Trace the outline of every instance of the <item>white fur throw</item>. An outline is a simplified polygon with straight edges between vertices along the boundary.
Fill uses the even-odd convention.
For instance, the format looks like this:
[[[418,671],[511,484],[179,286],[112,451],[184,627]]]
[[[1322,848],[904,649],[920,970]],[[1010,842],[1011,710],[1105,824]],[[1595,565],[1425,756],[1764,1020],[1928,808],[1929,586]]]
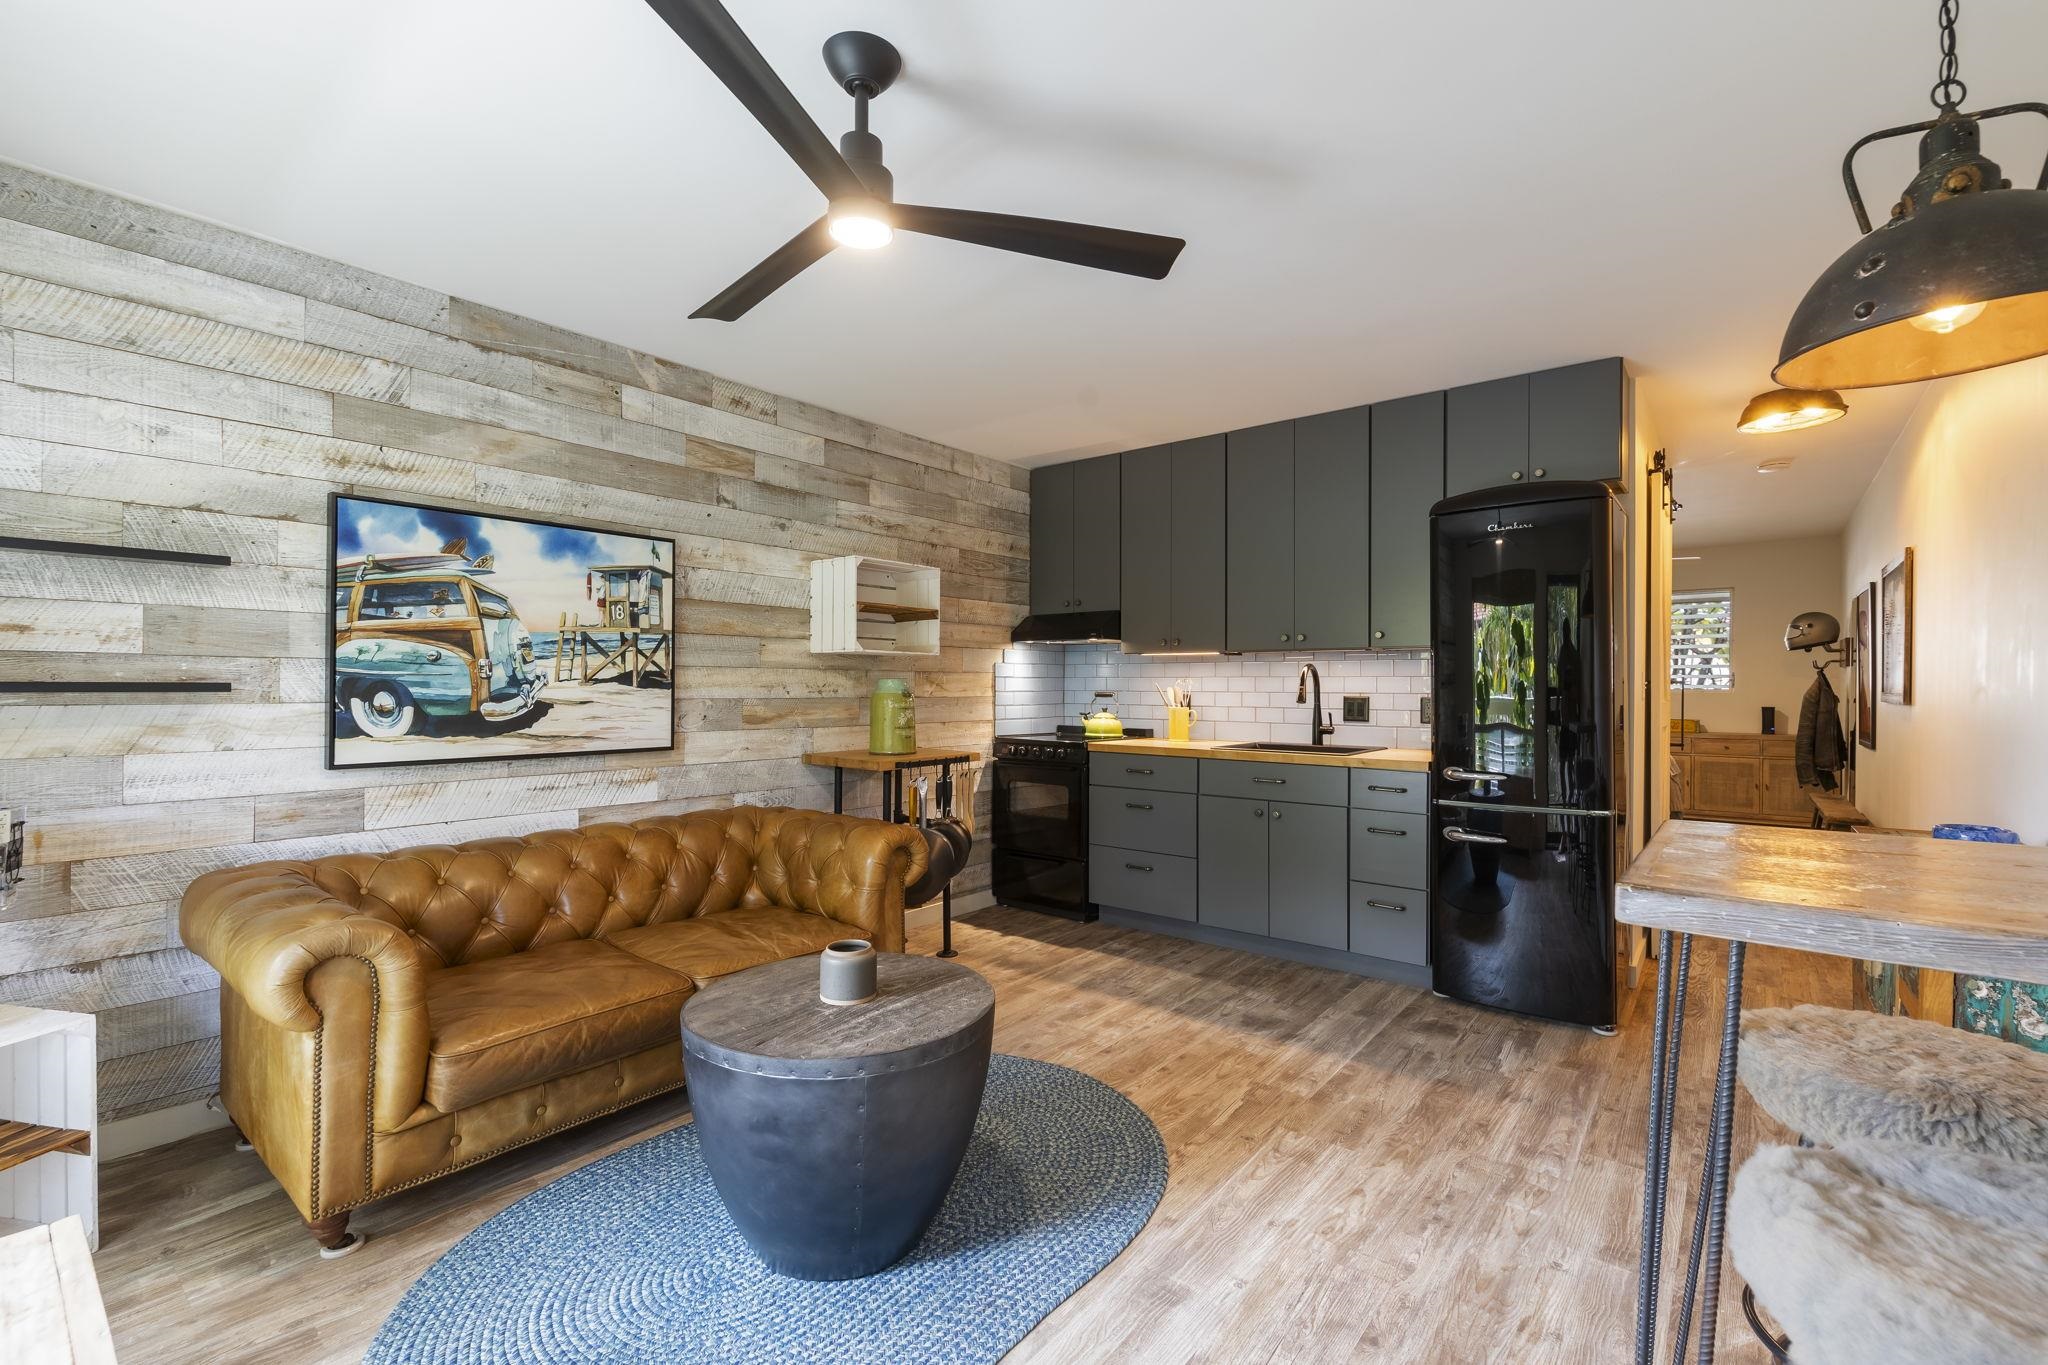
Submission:
[[[1860,1139],[1904,1140],[2048,1163],[2048,1056],[1996,1039],[1926,1021],[1808,1005],[1745,1011],[1738,1070],[1745,1086],[1764,1111],[1817,1144],[1838,1145]]]
[[[1728,1244],[1736,1268],[1791,1340],[1790,1356],[1799,1365],[2001,1365],[2048,1360],[2048,1167],[1905,1143],[1856,1143],[1833,1149],[1762,1148],[1737,1174],[1729,1206]]]

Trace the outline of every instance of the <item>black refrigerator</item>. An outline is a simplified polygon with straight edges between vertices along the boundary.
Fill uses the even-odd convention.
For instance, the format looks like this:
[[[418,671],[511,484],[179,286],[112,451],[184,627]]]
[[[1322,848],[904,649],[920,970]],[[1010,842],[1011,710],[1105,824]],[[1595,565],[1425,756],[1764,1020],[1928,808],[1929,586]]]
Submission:
[[[1614,877],[1625,820],[1625,735],[1616,680],[1623,678],[1626,616],[1622,600],[1627,522],[1613,492],[1598,482],[1499,488],[1449,498],[1433,508],[1432,609],[1435,736],[1430,808],[1432,965],[1434,990],[1453,999],[1606,1030],[1616,1023]]]

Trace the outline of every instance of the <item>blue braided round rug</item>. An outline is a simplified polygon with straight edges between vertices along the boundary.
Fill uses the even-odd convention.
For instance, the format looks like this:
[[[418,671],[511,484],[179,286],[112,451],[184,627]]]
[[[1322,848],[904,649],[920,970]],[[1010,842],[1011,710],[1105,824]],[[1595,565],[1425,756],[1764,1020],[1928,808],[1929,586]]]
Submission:
[[[727,1215],[704,1166],[694,1125],[681,1126],[572,1172],[488,1220],[453,1247],[412,1286],[380,1330],[365,1359],[372,1363],[627,1362],[694,1360],[725,1362],[993,1362],[1109,1262],[1145,1224],[1166,1189],[1168,1166],[1162,1141],[1150,1119],[1119,1091],[1068,1067],[1001,1054],[993,1056],[977,1125],[951,1193],[921,1243],[902,1261],[871,1278],[814,1283],[775,1276],[753,1256]]]

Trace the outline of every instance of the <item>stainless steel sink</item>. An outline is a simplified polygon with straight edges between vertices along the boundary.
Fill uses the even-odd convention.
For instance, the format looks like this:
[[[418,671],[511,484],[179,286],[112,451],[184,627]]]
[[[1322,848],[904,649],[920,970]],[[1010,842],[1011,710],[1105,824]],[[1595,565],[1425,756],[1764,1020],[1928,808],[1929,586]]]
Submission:
[[[1380,751],[1388,746],[1354,746],[1264,741],[1251,741],[1219,745],[1218,749],[1227,750],[1319,754],[1345,756]]]

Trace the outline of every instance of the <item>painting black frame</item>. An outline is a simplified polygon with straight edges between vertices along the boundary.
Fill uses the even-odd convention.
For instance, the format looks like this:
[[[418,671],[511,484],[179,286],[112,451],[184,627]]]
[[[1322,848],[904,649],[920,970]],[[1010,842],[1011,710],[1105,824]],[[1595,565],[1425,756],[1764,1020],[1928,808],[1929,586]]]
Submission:
[[[1860,746],[1874,751],[1877,747],[1875,731],[1877,711],[1877,643],[1875,627],[1878,586],[1874,581],[1856,596],[1853,626],[1855,648],[1856,716],[1856,738]]]
[[[627,529],[567,522],[397,498],[333,491],[328,494],[326,592],[321,611],[328,648],[323,657],[325,714],[325,768],[339,772],[400,767],[408,768],[488,762],[517,762],[578,756],[672,752],[679,742],[675,688],[671,685],[667,743],[626,748],[597,748],[560,752],[521,754],[482,754],[465,757],[439,757],[337,765],[335,752],[337,715],[333,647],[334,600],[339,586],[338,509],[340,501],[376,503],[405,509],[484,518],[597,535],[643,538],[667,547],[671,586],[668,623],[671,635],[669,666],[672,680],[679,666],[674,627],[679,589],[674,568],[676,543],[673,537]]]

